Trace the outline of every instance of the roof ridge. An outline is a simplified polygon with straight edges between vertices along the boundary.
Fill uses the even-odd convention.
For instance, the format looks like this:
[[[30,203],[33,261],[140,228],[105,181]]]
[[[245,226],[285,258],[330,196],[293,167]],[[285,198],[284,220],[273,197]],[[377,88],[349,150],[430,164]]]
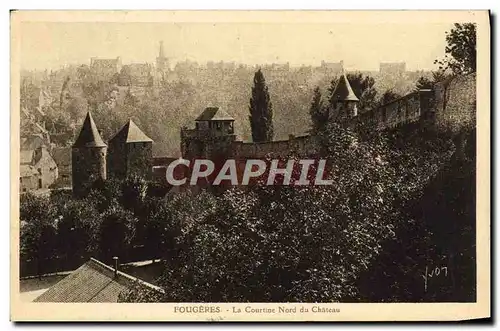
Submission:
[[[152,284],[119,270],[117,270],[117,275],[118,275],[125,278],[126,280],[134,282],[138,282],[142,285],[146,286],[154,290],[164,292],[162,288]],[[114,268],[96,259],[91,257],[89,261],[94,263],[103,268],[113,273],[114,275],[115,270]]]

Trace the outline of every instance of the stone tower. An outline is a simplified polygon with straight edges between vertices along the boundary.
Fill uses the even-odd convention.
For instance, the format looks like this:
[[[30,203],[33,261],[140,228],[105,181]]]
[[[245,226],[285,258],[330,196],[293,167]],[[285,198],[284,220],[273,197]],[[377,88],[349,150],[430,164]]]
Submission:
[[[334,107],[333,112],[330,113],[330,119],[337,120],[351,119],[357,116],[358,108],[357,110],[357,105],[360,101],[353,91],[351,86],[344,72],[343,71],[332,94],[332,99]]]
[[[152,153],[152,146],[153,140],[141,131],[131,119],[109,140],[108,159],[108,171],[109,177],[123,179],[127,177],[136,175],[149,180],[152,176],[152,162],[153,158]]]
[[[208,107],[203,112],[195,121],[195,129],[181,129],[181,150],[183,158],[187,159],[200,158],[208,158],[215,161],[218,157],[222,159],[232,156],[232,145],[236,137],[234,133],[234,118],[229,115],[223,110],[217,107]]]
[[[106,158],[107,146],[102,139],[90,112],[88,112],[78,137],[72,147],[72,177],[73,195],[76,197],[82,197],[87,194],[92,184],[99,179],[106,180]]]

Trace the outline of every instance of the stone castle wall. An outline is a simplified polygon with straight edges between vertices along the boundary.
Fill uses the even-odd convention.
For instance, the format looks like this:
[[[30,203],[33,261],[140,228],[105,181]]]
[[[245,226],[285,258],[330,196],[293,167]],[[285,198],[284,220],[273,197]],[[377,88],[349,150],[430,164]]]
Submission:
[[[405,124],[419,121],[426,112],[432,111],[431,106],[431,100],[433,96],[433,92],[430,90],[419,90],[406,95],[382,106],[359,115],[357,121],[370,124],[374,127],[379,130],[396,127]]]
[[[232,146],[234,156],[238,158],[262,158],[267,155],[274,156],[286,156],[291,153],[295,153],[299,155],[310,155],[316,153],[316,145],[314,142],[314,138],[308,135],[297,137],[292,136],[287,140],[275,141],[260,143],[253,143],[249,142],[235,141]]]

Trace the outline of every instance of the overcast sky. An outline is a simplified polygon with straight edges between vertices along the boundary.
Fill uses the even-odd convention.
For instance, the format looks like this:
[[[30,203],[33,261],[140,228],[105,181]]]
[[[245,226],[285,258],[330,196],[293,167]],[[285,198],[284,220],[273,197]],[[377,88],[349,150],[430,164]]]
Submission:
[[[159,41],[163,39],[165,53],[172,63],[189,59],[204,63],[208,61],[233,61],[246,64],[283,63],[288,62],[292,65],[319,65],[321,61],[337,62],[343,59],[346,69],[369,70],[378,70],[379,62],[398,62],[405,61],[409,70],[434,69],[433,60],[444,55],[445,33],[453,26],[447,23],[405,24],[337,24],[321,23],[317,24],[271,23],[119,23],[70,23],[22,22],[21,27],[20,52],[21,56],[21,68],[26,69],[55,69],[64,64],[90,64],[90,57],[109,58],[121,57],[124,64],[132,62],[154,62],[159,50]]]

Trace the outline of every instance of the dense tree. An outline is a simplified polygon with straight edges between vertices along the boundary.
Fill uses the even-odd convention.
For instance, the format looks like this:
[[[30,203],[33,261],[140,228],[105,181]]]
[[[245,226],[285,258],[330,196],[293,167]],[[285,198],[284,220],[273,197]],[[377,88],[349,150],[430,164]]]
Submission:
[[[56,257],[56,228],[58,219],[54,208],[51,208],[49,199],[45,197],[39,197],[28,193],[21,196],[20,207],[20,239],[20,251],[21,259],[25,261],[28,260],[35,261],[36,265],[37,274],[41,275],[46,271],[45,264]]]
[[[273,110],[264,76],[260,69],[254,74],[254,85],[252,88],[252,95],[249,108],[250,114],[249,118],[252,134],[253,141],[256,142],[272,141],[274,136],[273,119]]]
[[[455,23],[453,28],[448,32],[446,32],[446,40],[447,44],[445,48],[445,55],[443,59],[434,61],[440,65],[440,69],[445,70],[449,69],[453,74],[467,74],[476,71],[476,25],[473,23]]]
[[[123,86],[131,86],[132,84],[132,79],[130,71],[130,67],[127,65],[126,65],[122,67],[118,76],[118,85]]]
[[[160,281],[162,286],[169,289],[159,301],[229,301],[278,302],[291,301],[324,302],[353,300],[357,294],[355,282],[360,271],[367,269],[378,254],[383,241],[391,238],[396,215],[392,209],[394,174],[390,168],[385,167],[381,150],[357,141],[353,132],[330,124],[323,139],[329,157],[339,161],[331,164],[327,177],[336,181],[335,186],[309,186],[299,187],[256,185],[245,191],[235,189],[227,191],[216,200],[214,208],[206,209],[204,215],[198,215],[186,232],[183,240],[185,248],[179,252],[179,257],[165,266],[165,273]],[[138,301],[145,299],[138,292],[133,292],[125,300]]]
[[[57,225],[58,245],[59,251],[65,255],[67,260],[76,260],[83,263],[82,258],[87,258],[97,251],[98,245],[98,232],[101,221],[100,215],[92,204],[84,200],[68,200],[61,211],[61,218]]]
[[[139,101],[137,97],[136,97],[131,93],[130,88],[129,88],[126,93],[123,101],[124,105],[135,108],[136,107],[139,105]]]
[[[181,220],[173,215],[173,213],[169,208],[164,199],[151,198],[146,201],[147,215],[143,239],[148,255],[152,258],[154,263],[155,258],[175,258],[176,238],[181,235]]]
[[[395,100],[401,97],[402,96],[398,94],[391,90],[387,90],[389,91],[384,92],[380,98],[378,102],[378,105],[383,105]]]
[[[121,184],[121,193],[119,197],[121,204],[127,209],[132,211],[136,213],[140,213],[140,211],[143,206],[148,188],[148,184],[146,180],[139,176],[128,176]]]
[[[312,133],[318,132],[322,130],[326,124],[328,120],[328,111],[323,105],[321,94],[319,87],[315,87],[314,92],[313,99],[310,107],[309,112],[311,118],[312,126]]]
[[[432,89],[434,88],[434,84],[435,82],[431,79],[423,76],[419,78],[416,83],[416,88],[417,90],[424,89]]]
[[[87,65],[82,65],[77,68],[77,77],[84,85],[87,84],[91,83],[94,79],[90,67]]]
[[[419,77],[419,78],[416,83],[416,89],[434,89],[435,85],[438,83],[445,81],[449,76],[444,70],[439,70],[431,72],[433,73],[431,78],[423,76]]]
[[[123,256],[129,252],[130,245],[134,236],[137,220],[132,213],[126,210],[121,205],[113,205],[103,214],[103,218],[100,229],[99,242],[101,257],[105,262],[110,263],[113,256],[117,256],[121,259],[126,259],[127,256]]]

